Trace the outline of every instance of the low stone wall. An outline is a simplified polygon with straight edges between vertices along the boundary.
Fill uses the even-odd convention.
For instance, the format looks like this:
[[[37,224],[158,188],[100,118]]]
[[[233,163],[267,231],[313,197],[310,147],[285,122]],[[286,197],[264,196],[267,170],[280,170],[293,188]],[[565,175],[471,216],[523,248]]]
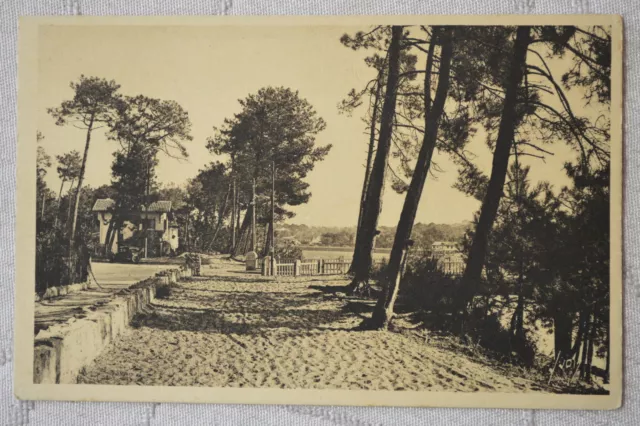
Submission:
[[[84,290],[97,287],[90,276],[85,283],[81,283],[68,285],[48,288],[43,294],[35,294],[35,301],[45,300]]]
[[[35,293],[35,301],[39,301],[49,299],[60,296],[88,289],[88,285],[85,283],[80,284],[75,284],[64,286],[46,288],[48,289],[42,295]]]
[[[150,278],[135,284],[128,288],[117,293],[114,299],[105,304],[97,304],[84,309],[87,316],[81,319],[71,318],[65,323],[52,326],[39,332],[35,338],[33,379],[35,384],[75,384],[78,374],[98,356],[106,346],[119,336],[129,326],[132,319],[136,314],[143,313],[153,301],[158,287],[175,283],[179,280],[192,275],[189,267],[184,265],[179,268],[163,271]]]

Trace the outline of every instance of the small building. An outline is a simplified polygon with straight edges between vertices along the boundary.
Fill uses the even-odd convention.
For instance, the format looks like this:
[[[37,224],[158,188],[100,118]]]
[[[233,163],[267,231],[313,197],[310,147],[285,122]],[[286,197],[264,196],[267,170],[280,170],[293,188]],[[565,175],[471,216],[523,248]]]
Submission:
[[[310,246],[316,246],[321,245],[321,236],[316,236],[307,244]]]
[[[297,246],[302,244],[294,237],[292,236],[285,236],[280,238],[280,241],[287,244],[295,245]]]
[[[450,275],[458,276],[463,274],[466,265],[462,256],[460,253],[454,253],[443,256],[437,259],[437,264],[438,268],[442,273]]]
[[[171,201],[162,200],[151,203],[146,209],[143,205],[139,211],[125,213],[128,220],[125,220],[112,244],[111,253],[117,253],[119,244],[126,243],[134,245],[144,250],[145,257],[156,257],[177,250],[179,246],[179,229],[173,213]],[[103,248],[107,243],[106,238],[113,215],[115,204],[114,199],[97,199],[92,210],[96,215],[99,225],[99,243]]]
[[[442,241],[437,241],[433,243],[432,242],[431,251],[433,257],[438,258],[448,255],[460,252],[458,244],[454,242]]]

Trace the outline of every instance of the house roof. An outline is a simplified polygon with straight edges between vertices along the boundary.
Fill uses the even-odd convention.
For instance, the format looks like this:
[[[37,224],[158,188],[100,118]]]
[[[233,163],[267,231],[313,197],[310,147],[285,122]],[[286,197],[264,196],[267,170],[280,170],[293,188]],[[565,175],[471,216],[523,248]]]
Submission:
[[[141,211],[156,212],[170,212],[172,207],[172,201],[159,200],[154,202],[149,205],[148,209],[142,208]],[[97,212],[104,212],[112,209],[115,204],[115,201],[109,198],[104,199],[97,199],[92,210],[92,211]]]
[[[279,238],[284,241],[289,241],[295,244],[299,245],[301,243],[293,236],[287,236]]]
[[[458,245],[454,242],[442,241],[437,241],[432,243],[432,246],[454,246]]]
[[[147,210],[147,211],[152,212],[167,212],[171,211],[172,206],[172,202],[171,201],[159,200],[161,201],[156,201],[150,204]],[[141,210],[145,210],[144,208]]]
[[[92,211],[97,212],[102,212],[110,210],[113,206],[114,206],[115,202],[113,199],[107,198],[105,199],[97,199],[93,207]]]

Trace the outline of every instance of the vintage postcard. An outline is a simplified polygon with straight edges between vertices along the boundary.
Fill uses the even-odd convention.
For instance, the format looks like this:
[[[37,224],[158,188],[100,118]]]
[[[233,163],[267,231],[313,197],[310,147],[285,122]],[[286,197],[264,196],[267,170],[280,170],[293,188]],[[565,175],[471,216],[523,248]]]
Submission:
[[[60,18],[32,17],[20,20],[15,392],[22,399],[291,404],[607,409],[620,407],[622,390],[622,20],[618,16],[562,16],[232,17]]]

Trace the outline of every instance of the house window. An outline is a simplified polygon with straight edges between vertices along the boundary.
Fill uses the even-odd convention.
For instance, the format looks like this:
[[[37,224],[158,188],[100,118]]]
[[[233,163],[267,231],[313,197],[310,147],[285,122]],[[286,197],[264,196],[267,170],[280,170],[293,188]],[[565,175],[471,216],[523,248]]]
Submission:
[[[164,219],[164,231],[167,231],[168,227],[168,220],[166,219]]]
[[[145,219],[145,225],[146,229],[155,229],[155,219]]]

